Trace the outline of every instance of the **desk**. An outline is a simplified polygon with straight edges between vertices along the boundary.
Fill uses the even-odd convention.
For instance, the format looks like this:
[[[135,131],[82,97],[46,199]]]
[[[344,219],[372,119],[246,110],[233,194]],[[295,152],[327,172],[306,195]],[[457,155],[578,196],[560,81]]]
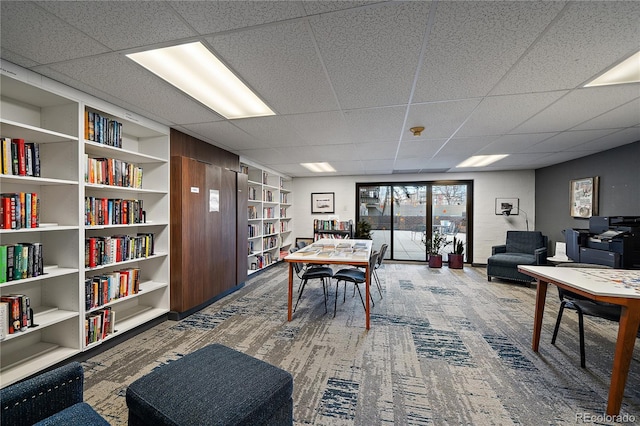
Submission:
[[[537,279],[537,287],[532,349],[538,353],[547,287],[549,283],[579,294],[593,300],[612,303],[622,306],[621,313],[612,369],[606,414],[611,415],[618,415],[620,411],[624,390],[640,321],[640,271],[614,269],[558,268],[547,266],[533,266],[519,265],[518,270]]]
[[[351,265],[365,267],[366,286],[366,330],[370,329],[370,283],[371,275],[369,265],[369,259],[371,254],[372,244],[372,240],[342,239],[322,239],[295,252],[291,253],[284,258],[284,261],[289,263],[288,298],[288,321],[292,320],[293,275],[293,263]]]

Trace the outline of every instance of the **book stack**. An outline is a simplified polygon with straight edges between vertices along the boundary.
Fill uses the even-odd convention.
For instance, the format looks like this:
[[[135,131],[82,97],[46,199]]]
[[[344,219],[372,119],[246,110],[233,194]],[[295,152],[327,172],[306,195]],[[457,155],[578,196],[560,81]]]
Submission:
[[[89,277],[85,278],[85,309],[89,310],[101,307],[114,300],[139,293],[140,272],[140,268],[129,268],[116,271],[97,276]]]
[[[263,210],[263,218],[275,218],[275,208],[273,207],[264,207]]]
[[[257,219],[257,210],[255,206],[248,206],[248,219]]]
[[[0,245],[0,283],[41,276],[44,270],[43,261],[43,247],[41,243],[21,243],[5,245]]]
[[[4,193],[0,195],[0,229],[12,229],[35,228],[39,227],[40,207],[40,199],[37,193],[29,193],[21,192],[19,193]]]
[[[93,312],[85,317],[85,344],[88,345],[104,339],[110,334],[114,333],[115,313],[110,307],[106,307],[106,308]]]
[[[140,189],[142,188],[143,169],[135,164],[112,158],[91,158],[85,155],[85,182],[95,184],[125,187]]]
[[[33,325],[33,311],[30,305],[30,298],[23,294],[11,294],[9,295],[4,295],[0,297],[0,339],[4,339],[9,335],[17,332],[24,331]]]
[[[270,222],[266,222],[264,223],[263,224],[263,235],[268,235],[277,233],[276,232],[276,228],[274,223]]]
[[[23,139],[15,138],[0,138],[1,146],[1,170],[2,174],[10,175],[40,177],[40,147],[38,143],[27,142]]]
[[[143,200],[133,200],[85,197],[85,225],[92,226],[145,223],[146,221],[146,215],[143,209]]]
[[[248,226],[248,237],[251,238],[256,237],[261,235],[260,233],[260,229],[259,225],[251,224],[249,225]]]
[[[278,245],[278,238],[276,237],[266,237],[268,238],[263,238],[263,250],[266,250],[274,248]]]
[[[139,233],[135,236],[125,235],[118,235],[103,237],[90,237],[85,239],[85,268],[93,268],[125,261],[133,259],[149,257],[154,254],[154,234],[150,233]]]
[[[97,112],[87,111],[85,115],[85,139],[94,142],[119,148],[122,148],[122,123],[119,122],[108,117],[103,116]]]

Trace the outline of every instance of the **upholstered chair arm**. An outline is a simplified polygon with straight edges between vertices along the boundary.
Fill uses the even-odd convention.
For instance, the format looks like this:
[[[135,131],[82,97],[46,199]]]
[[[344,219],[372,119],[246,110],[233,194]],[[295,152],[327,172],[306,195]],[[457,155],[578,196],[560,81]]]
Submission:
[[[506,253],[506,244],[502,244],[504,245],[498,245],[492,246],[492,255],[494,255],[498,253]]]
[[[7,387],[0,391],[1,407],[0,416],[2,420],[2,425],[30,425],[47,418],[67,408],[83,401],[83,370],[81,364],[76,361],[61,367]]]
[[[546,247],[542,248],[535,249],[534,254],[536,258],[536,265],[545,265],[547,262],[547,248]]]

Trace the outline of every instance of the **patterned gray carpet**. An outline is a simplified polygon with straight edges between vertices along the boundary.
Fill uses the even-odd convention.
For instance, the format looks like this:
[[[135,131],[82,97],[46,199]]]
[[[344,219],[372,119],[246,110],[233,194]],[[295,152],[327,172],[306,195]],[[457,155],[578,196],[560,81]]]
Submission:
[[[310,283],[291,322],[286,321],[287,266],[280,264],[250,279],[244,288],[180,322],[167,321],[84,362],[86,374],[85,400],[114,425],[125,425],[128,417],[124,394],[129,383],[158,367],[215,341],[288,370],[294,377],[294,419],[296,425],[549,425],[582,423],[583,419],[595,420],[600,424],[610,424],[602,417],[606,404],[617,324],[602,320],[586,319],[586,370],[579,367],[577,316],[569,310],[565,315],[556,346],[549,344],[559,304],[554,286],[549,290],[539,355],[531,349],[535,288],[495,280],[487,283],[484,269],[465,266],[465,270],[431,269],[423,265],[385,263],[380,272],[383,288],[383,299],[372,286],[374,302],[370,331],[365,331],[364,311],[357,294],[352,298],[352,287],[347,287],[346,303],[342,304],[342,283],[336,318],[332,318],[335,284],[330,290],[329,314],[325,314],[320,282]],[[640,419],[640,354],[637,350],[629,374],[622,410],[625,420]],[[183,392],[199,392],[195,388]]]

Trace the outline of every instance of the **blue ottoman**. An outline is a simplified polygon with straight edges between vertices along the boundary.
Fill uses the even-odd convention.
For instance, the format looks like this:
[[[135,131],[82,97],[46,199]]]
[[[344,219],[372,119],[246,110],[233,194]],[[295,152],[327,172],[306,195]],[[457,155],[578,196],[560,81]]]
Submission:
[[[219,344],[212,344],[159,368],[135,381],[127,388],[126,400],[129,411],[128,425],[293,425],[293,380],[291,374],[279,368],[245,354]]]

